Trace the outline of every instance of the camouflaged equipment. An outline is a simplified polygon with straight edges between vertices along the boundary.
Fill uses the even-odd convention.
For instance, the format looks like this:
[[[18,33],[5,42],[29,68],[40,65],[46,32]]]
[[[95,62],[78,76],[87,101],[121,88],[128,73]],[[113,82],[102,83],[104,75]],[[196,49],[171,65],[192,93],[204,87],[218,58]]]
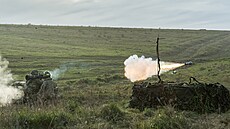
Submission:
[[[164,83],[160,77],[160,73],[161,67],[160,68],[159,47],[159,34],[156,42],[156,52],[157,56],[158,68],[157,76],[159,81],[156,83],[152,84],[148,82],[136,83],[134,85],[130,103],[130,107],[135,108],[142,110],[145,108],[156,108],[160,106],[170,105],[174,107],[182,110],[186,110],[195,111],[200,113],[211,112],[224,112],[230,109],[230,97],[228,89],[222,85],[218,83],[212,84],[202,83],[198,82],[195,78],[191,77],[189,83]],[[192,84],[192,79],[194,81]]]
[[[23,88],[24,93],[24,97],[18,100],[14,100],[14,103],[17,104],[29,104],[30,106],[38,104],[43,104],[48,102],[49,104],[50,100],[54,100],[55,101],[50,101],[55,104],[56,103],[56,99],[58,96],[58,91],[57,84],[51,80],[53,79],[49,77],[52,75],[48,72],[46,72],[43,74],[39,73],[37,70],[33,70],[31,73],[31,74],[26,75],[26,81],[24,86],[21,86],[22,84],[19,85]],[[16,83],[13,85],[18,86],[19,84]]]
[[[44,74],[45,77],[50,78],[51,76],[50,72],[46,71]]]
[[[137,108],[141,110],[144,110],[144,108],[156,108],[160,106],[170,105],[178,109],[185,110],[195,111],[200,113],[211,112],[226,112],[230,107],[230,97],[229,90],[219,83],[211,84],[197,82],[195,78],[190,78],[196,81],[194,82],[186,83],[156,83],[152,84],[148,82],[145,82],[135,83],[133,87],[133,91],[130,102],[130,107],[133,108]]]
[[[48,73],[44,74],[36,74],[38,75],[30,74],[25,76],[26,81],[27,80],[38,79],[43,79],[51,77],[50,76],[50,74],[46,74]]]
[[[31,75],[38,75],[40,73],[36,70],[32,70],[31,73]]]
[[[26,81],[25,89],[24,90],[24,100],[28,102],[29,101],[32,103],[37,100],[37,94],[40,89],[42,84],[42,80],[38,78],[34,79],[31,79]]]
[[[44,79],[44,80],[38,93],[38,97],[40,100],[40,102],[44,104],[45,103],[49,101],[53,101],[57,99],[58,91],[57,85],[53,80],[52,82],[52,78],[48,78]]]

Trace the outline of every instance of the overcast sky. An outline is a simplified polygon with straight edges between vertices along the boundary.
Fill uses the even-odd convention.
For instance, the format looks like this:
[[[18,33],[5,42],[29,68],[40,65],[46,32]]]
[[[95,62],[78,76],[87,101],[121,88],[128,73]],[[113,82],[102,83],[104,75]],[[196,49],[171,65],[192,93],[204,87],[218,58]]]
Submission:
[[[0,0],[0,24],[25,24],[32,23],[30,24],[70,25],[74,25],[78,26],[82,25],[87,26],[89,25],[94,26],[129,27],[173,28],[202,29],[213,29],[230,30],[230,0]]]

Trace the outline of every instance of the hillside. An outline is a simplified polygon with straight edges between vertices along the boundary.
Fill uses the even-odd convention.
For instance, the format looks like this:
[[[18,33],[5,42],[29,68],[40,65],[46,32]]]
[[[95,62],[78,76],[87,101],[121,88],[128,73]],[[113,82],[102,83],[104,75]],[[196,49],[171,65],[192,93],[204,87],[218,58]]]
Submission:
[[[61,75],[57,82],[63,97],[57,106],[48,107],[29,107],[21,105],[19,106],[9,106],[9,108],[0,108],[4,113],[0,115],[0,123],[3,123],[3,128],[12,128],[16,126],[15,121],[19,122],[22,128],[21,122],[25,120],[32,121],[32,127],[39,123],[41,119],[46,118],[48,123],[54,118],[63,116],[68,123],[67,128],[149,128],[153,123],[172,120],[167,116],[167,112],[172,113],[172,118],[180,116],[178,124],[185,123],[182,127],[205,128],[216,128],[225,126],[220,120],[229,122],[229,112],[220,116],[216,114],[206,115],[199,116],[195,113],[179,111],[175,113],[173,108],[169,108],[157,110],[153,109],[146,109],[145,113],[137,110],[126,108],[130,97],[133,83],[124,77],[124,60],[134,54],[141,56],[156,58],[155,47],[155,40],[159,33],[160,37],[160,56],[162,61],[181,62],[192,61],[194,64],[188,67],[184,67],[177,69],[177,74],[166,73],[162,75],[163,80],[179,82],[187,82],[190,76],[194,76],[201,82],[213,83],[218,82],[230,88],[230,31],[198,30],[185,30],[181,29],[175,30],[164,29],[122,28],[87,27],[65,26],[19,25],[0,25],[0,54],[10,62],[9,66],[14,76],[14,80],[24,80],[24,76],[34,69],[42,71],[48,70],[52,71],[56,68],[67,66],[67,71]],[[106,118],[115,112],[117,117],[111,117],[116,120]],[[156,114],[163,114],[167,118],[158,118]],[[148,81],[155,81],[157,77],[151,77]],[[112,110],[113,112],[108,113],[107,110]],[[166,123],[158,123],[163,125]]]

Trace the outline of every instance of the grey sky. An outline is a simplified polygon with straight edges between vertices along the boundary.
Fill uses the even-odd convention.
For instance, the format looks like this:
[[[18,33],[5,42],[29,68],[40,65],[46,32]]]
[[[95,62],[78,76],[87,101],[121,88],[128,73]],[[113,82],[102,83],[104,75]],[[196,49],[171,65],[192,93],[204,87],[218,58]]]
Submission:
[[[197,29],[201,28],[212,29],[219,29],[230,30],[230,0],[0,0],[0,23],[17,24],[25,24],[29,23],[36,24],[67,25],[104,26],[131,27],[172,28],[190,28]]]

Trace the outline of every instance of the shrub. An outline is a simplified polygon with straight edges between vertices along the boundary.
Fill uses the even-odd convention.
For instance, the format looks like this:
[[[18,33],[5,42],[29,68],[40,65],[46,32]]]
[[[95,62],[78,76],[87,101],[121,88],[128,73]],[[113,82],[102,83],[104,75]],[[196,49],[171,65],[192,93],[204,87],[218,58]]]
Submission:
[[[109,121],[116,122],[120,120],[123,120],[124,116],[124,112],[120,111],[122,110],[116,105],[114,104],[110,104],[108,105],[104,105],[100,113],[102,118],[103,118]]]
[[[76,109],[79,108],[79,103],[76,101],[70,100],[65,108],[68,110],[66,111],[69,111],[71,113],[75,113]]]
[[[32,112],[30,111],[28,112],[24,111],[20,111],[22,112],[18,112],[18,114],[15,114],[15,118],[14,122],[17,128],[32,128],[36,129],[51,128],[63,127],[67,126],[67,125],[71,119],[71,115],[63,112],[57,111],[58,112],[52,111],[36,111]]]
[[[154,109],[148,108],[146,108],[143,112],[145,116],[150,117],[152,117],[154,114]]]
[[[189,122],[186,118],[182,113],[179,113],[175,111],[171,108],[167,109],[159,109],[155,115],[150,121],[150,127],[156,129],[183,129],[188,128],[190,127]]]

